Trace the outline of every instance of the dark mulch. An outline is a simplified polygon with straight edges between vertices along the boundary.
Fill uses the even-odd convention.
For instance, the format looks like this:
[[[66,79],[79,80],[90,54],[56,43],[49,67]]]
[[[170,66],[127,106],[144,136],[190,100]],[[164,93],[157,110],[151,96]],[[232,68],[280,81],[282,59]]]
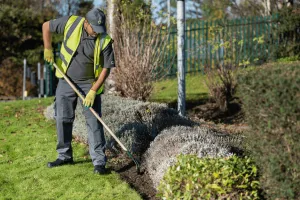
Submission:
[[[232,127],[231,128],[232,132],[245,126],[243,123],[244,119],[244,116],[238,103],[233,103],[229,105],[228,111],[224,112],[220,111],[216,105],[212,102],[206,101],[200,101],[198,102],[187,102],[186,107],[188,117],[195,121],[210,127],[212,126],[215,128],[216,124],[219,128],[224,128],[224,124]],[[139,192],[143,199],[152,200],[160,199],[156,195],[156,190],[152,187],[152,182],[147,171],[141,169],[141,173],[137,172],[136,166],[132,160],[125,154],[113,154],[108,151],[108,161],[109,159],[108,168],[111,170],[115,171],[120,174],[121,178],[125,181],[134,189]],[[177,109],[175,104],[170,104],[170,107]],[[222,124],[222,126],[217,125]],[[225,131],[228,132],[228,129]]]
[[[143,168],[138,171],[136,166],[134,162],[127,155],[123,153],[118,155],[113,155],[111,152],[107,151],[108,157],[108,168],[120,174],[121,178],[125,181],[142,196],[143,199],[149,200],[153,200],[160,199],[156,197],[156,191],[154,188],[151,180],[148,173]],[[135,159],[139,160],[140,159],[135,157]]]

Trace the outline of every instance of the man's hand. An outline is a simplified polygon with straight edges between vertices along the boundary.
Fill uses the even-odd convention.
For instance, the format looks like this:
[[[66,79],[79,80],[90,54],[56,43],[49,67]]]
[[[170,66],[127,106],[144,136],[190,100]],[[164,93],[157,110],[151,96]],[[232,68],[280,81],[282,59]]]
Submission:
[[[96,91],[95,91],[91,89],[86,96],[83,102],[83,105],[86,107],[91,107],[93,106],[96,95]]]
[[[51,64],[53,64],[54,60],[54,55],[52,49],[49,49],[45,48],[44,51],[44,60],[45,60]]]

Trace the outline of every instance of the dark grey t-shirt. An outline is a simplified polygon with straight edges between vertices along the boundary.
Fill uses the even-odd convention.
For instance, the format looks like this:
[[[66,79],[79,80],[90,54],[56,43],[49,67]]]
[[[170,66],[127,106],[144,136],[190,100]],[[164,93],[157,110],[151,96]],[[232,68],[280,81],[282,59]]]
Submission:
[[[89,36],[82,26],[83,29],[82,32],[81,40],[67,71],[67,75],[75,82],[94,82],[94,51],[96,38]],[[105,68],[110,68],[115,67],[114,52],[113,53],[112,42],[100,53],[100,64]],[[56,19],[50,21],[50,32],[61,34],[63,34],[65,26],[70,16],[66,16]]]

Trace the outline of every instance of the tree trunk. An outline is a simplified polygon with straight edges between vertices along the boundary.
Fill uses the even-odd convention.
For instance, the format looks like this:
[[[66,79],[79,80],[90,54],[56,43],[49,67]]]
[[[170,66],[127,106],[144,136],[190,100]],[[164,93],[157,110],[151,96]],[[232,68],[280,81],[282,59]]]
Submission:
[[[107,7],[107,12],[106,17],[107,29],[108,33],[112,38],[113,39],[117,37],[117,30],[118,24],[117,26],[119,14],[120,7],[119,9],[120,4],[120,0],[108,0],[106,1]],[[107,92],[108,93],[113,93],[114,90],[115,92],[115,79],[114,70],[112,70],[112,72],[109,77],[108,77],[106,82],[105,89]],[[115,46],[114,43],[113,46]]]
[[[114,38],[116,30],[116,19],[118,14],[118,10],[120,10],[119,6],[120,4],[120,0],[107,0],[107,27],[109,35],[113,38]]]
[[[262,13],[263,16],[267,16],[271,15],[271,0],[262,0],[261,3],[263,5],[264,9]]]

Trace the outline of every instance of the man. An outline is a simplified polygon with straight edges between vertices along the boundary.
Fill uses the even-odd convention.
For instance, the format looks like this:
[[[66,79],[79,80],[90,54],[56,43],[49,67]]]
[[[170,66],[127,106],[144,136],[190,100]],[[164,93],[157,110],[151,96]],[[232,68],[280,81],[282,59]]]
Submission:
[[[51,33],[64,34],[64,39],[61,46],[60,55],[60,59],[57,63],[58,67],[63,71],[84,95],[86,95],[84,101],[80,100],[81,104],[86,107],[92,107],[101,117],[101,99],[100,94],[103,92],[104,82],[108,76],[111,68],[115,67],[114,56],[111,37],[106,34],[105,15],[100,9],[94,8],[87,13],[85,18],[77,16],[71,16],[63,17],[45,22],[42,28],[43,32],[44,50],[44,59],[48,62],[53,63],[54,59],[51,43]],[[54,162],[49,162],[47,166],[51,168],[67,164],[73,164],[73,158],[71,142],[72,140],[72,129],[78,96],[72,89],[57,70],[56,75],[59,79],[58,85],[56,91],[56,110],[57,146],[58,157]],[[94,166],[94,173],[99,174],[104,174],[106,162],[104,133],[102,125],[92,113],[89,109],[83,109],[83,113],[85,117],[88,133],[89,152]]]

